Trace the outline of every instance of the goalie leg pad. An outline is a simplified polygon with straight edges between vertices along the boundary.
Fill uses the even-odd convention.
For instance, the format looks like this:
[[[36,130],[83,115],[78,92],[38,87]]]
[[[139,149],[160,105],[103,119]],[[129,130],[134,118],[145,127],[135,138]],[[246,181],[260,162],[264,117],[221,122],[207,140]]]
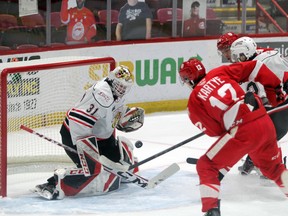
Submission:
[[[89,176],[95,172],[95,166],[96,168],[98,167],[94,165],[96,164],[97,165],[99,158],[99,151],[97,143],[97,140],[95,136],[92,136],[77,140],[76,145],[77,146],[77,150],[81,165],[85,176]]]
[[[134,157],[133,152],[134,148],[132,143],[126,138],[122,136],[119,136],[117,137],[119,149],[120,154],[120,158],[119,162],[123,164],[125,164],[132,165],[134,162]]]
[[[91,195],[97,195],[101,194],[118,189],[119,188],[120,178],[104,170],[101,164],[98,160],[100,155],[97,140],[95,136],[90,136],[85,138],[77,140],[76,144],[77,146],[77,150],[82,167],[82,169],[67,169],[66,176],[61,182],[62,188],[67,196],[73,196],[80,193],[87,193]]]
[[[120,154],[120,158],[119,162],[122,164],[128,165],[132,165],[137,162],[138,162],[138,159],[135,157],[133,152],[134,148],[133,143],[132,145],[131,141],[126,138],[122,136],[118,136],[118,143]],[[134,173],[138,172],[139,171],[138,167],[136,167],[131,171]]]
[[[66,168],[65,171],[65,176],[62,178],[57,177],[60,179],[59,186],[60,188],[55,187],[58,191],[62,190],[66,196],[74,196],[78,195],[82,196],[93,195],[101,195],[106,193],[112,191],[119,189],[120,185],[120,178],[102,169],[100,169],[99,173],[86,177],[82,169],[76,168]]]

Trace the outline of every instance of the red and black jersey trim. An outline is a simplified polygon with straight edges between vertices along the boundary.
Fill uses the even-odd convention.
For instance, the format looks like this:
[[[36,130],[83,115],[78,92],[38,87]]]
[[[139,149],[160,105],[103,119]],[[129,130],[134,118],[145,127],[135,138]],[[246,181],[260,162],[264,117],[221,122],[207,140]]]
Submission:
[[[92,128],[97,120],[98,119],[88,113],[81,111],[83,110],[74,109],[74,108],[70,110],[68,114],[69,121],[71,121],[71,120],[77,123],[87,127]]]
[[[69,121],[67,117],[66,117],[63,124],[66,128],[66,129],[70,131],[69,125]]]

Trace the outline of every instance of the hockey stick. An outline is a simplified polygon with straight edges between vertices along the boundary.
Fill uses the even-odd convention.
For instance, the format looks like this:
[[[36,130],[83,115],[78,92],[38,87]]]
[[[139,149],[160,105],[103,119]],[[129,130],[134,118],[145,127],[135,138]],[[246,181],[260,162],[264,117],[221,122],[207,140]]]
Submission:
[[[44,136],[44,135],[39,133],[28,127],[23,125],[21,125],[20,128],[21,129],[26,131],[37,136],[46,140],[49,142],[50,142],[64,148],[65,149],[69,151],[77,154],[77,151],[74,149],[61,143],[54,140],[48,137]]]
[[[180,170],[180,168],[178,164],[174,163],[168,167],[166,168],[154,177],[152,179],[148,180],[147,185],[144,187],[148,189],[150,188],[153,188]],[[128,168],[129,167],[118,167],[121,165],[112,161],[103,155],[101,155],[99,159],[99,160],[104,167],[105,165],[107,169],[114,168],[120,173],[126,172]]]
[[[129,167],[129,170],[134,169],[134,168],[139,166],[156,158],[173,150],[196,139],[204,135],[206,133],[202,132],[198,134],[183,141],[179,143],[174,145],[167,149],[160,152],[145,159],[139,162],[134,164]]]
[[[143,188],[149,189],[154,187],[180,170],[180,167],[176,164],[175,163],[171,165],[162,171],[160,173],[150,180],[147,179],[133,173],[127,170],[121,170],[117,169],[117,163],[115,163],[111,161],[113,163],[108,163],[104,164],[99,162],[98,160],[94,159],[96,161],[102,165],[104,169],[104,170],[117,176],[125,179]],[[21,124],[20,129],[24,130],[39,137],[59,146],[69,151],[77,154],[77,151],[74,149],[61,143],[46,136],[35,131],[27,126],[22,125]]]

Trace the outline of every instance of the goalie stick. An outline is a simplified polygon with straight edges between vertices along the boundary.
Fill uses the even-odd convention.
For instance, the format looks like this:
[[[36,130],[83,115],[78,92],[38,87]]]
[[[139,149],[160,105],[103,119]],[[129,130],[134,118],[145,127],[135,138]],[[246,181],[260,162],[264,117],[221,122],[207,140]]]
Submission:
[[[105,160],[106,159],[102,157],[102,161],[106,163],[104,164],[96,160],[98,162],[103,166],[104,170],[117,176],[125,179],[132,183],[136,184],[140,187],[147,189],[153,188],[157,185],[171,176],[181,169],[180,168],[176,163],[175,165],[175,163],[166,168],[157,175],[150,180],[135,174],[129,171],[129,167],[123,169],[122,165],[112,162],[114,161],[109,161],[109,159]],[[35,131],[27,126],[21,125],[20,128],[21,129],[25,131],[35,135],[41,138],[46,140],[51,143],[55,144],[69,151],[77,154],[77,151],[74,149],[48,137]]]
[[[158,174],[156,176],[149,180],[147,180],[147,185],[143,186],[145,189],[153,188],[180,170],[179,164],[173,163]],[[108,169],[118,170],[117,171],[118,175],[122,176],[122,175],[126,173],[129,167],[127,165],[126,167],[112,161],[105,156],[103,155],[101,155],[99,159],[100,163],[105,167]],[[136,178],[135,181],[137,181]]]

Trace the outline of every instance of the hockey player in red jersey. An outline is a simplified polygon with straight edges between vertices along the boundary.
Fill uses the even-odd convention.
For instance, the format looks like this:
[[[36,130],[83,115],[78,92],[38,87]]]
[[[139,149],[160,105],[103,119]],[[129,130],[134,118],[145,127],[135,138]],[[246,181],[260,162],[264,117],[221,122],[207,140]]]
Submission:
[[[236,34],[232,32],[228,32],[222,35],[221,35],[217,41],[217,49],[219,54],[223,56],[229,61],[230,61],[231,57],[230,48],[232,44],[235,40],[239,38],[240,37]]]
[[[85,195],[101,195],[119,188],[121,179],[117,176],[103,169],[103,165],[98,162],[101,155],[103,155],[112,161],[124,165],[131,165],[135,163],[135,159],[133,155],[133,145],[129,140],[122,136],[118,136],[118,139],[115,138],[115,129],[125,132],[129,132],[134,131],[142,127],[144,120],[144,110],[139,107],[128,108],[125,104],[125,98],[133,83],[133,76],[127,67],[123,66],[119,66],[109,73],[107,77],[95,84],[87,90],[80,101],[72,108],[67,113],[60,131],[62,138],[62,143],[67,146],[76,150],[78,154],[66,150],[67,154],[77,167],[61,169],[55,170],[53,177],[49,178],[47,183],[42,184],[35,186],[35,192],[41,196],[48,199],[62,199],[66,196]],[[133,171],[135,172],[139,171],[137,167]]]
[[[257,45],[252,38],[246,37],[241,37],[233,32],[229,32],[220,36],[217,42],[217,46],[218,52],[228,60],[233,63],[233,62],[253,60],[259,60],[266,64],[270,70],[277,75],[277,77],[284,83],[282,84],[284,92],[288,91],[287,73],[286,73],[288,66],[287,60],[282,57],[278,50],[275,50],[271,48],[265,48],[257,47]],[[286,120],[288,110],[286,109],[288,101],[283,102],[284,100],[284,96],[278,98],[278,101],[276,101],[274,96],[270,97],[270,90],[265,91],[260,83],[254,82],[247,82],[241,84],[242,88],[246,91],[253,90],[261,97],[263,101],[266,100],[266,104],[265,106],[268,111],[270,109],[269,113],[272,120],[275,126],[277,134],[277,140],[279,140],[286,134],[288,129],[288,125],[282,124],[283,118]],[[254,165],[252,161],[249,156],[247,156],[243,165],[239,167],[241,174],[247,175],[255,169]],[[271,107],[269,109],[268,105],[273,106],[277,106],[275,109]],[[231,56],[232,49],[234,54],[233,60]],[[237,41],[235,44],[233,41]],[[239,57],[241,53],[242,57]],[[279,91],[280,94],[282,91]]]
[[[210,136],[218,137],[217,141],[210,147],[204,155],[200,157],[196,165],[200,181],[200,192],[202,204],[202,211],[205,212],[205,216],[220,216],[220,206],[219,202],[220,182],[218,175],[219,170],[228,167],[233,167],[245,154],[249,154],[254,162],[259,168],[263,174],[276,183],[286,196],[288,196],[288,172],[282,162],[277,144],[276,135],[274,126],[263,105],[260,98],[255,94],[251,92],[245,92],[238,83],[248,81],[259,81],[266,88],[275,89],[280,85],[280,81],[261,61],[252,61],[221,66],[210,71],[206,74],[205,69],[201,62],[196,59],[191,59],[181,65],[179,73],[182,80],[186,84],[193,90],[189,98],[188,105],[188,111],[189,117],[193,124],[205,133]],[[276,90],[275,97],[277,97]]]
[[[96,27],[96,23],[94,15],[91,11],[84,6],[85,2],[85,0],[76,0],[77,6],[77,7],[72,8],[68,9],[68,0],[62,0],[61,11],[60,16],[61,14],[61,20],[63,24],[67,25],[67,30],[66,43],[71,44],[92,42],[92,38],[96,35],[97,31]]]
[[[231,59],[231,51],[230,49],[233,42],[239,38],[240,38],[240,36],[232,32],[228,32],[222,35],[221,35],[217,41],[217,47],[218,53],[226,58],[229,62],[233,62]],[[259,50],[259,52],[264,52],[270,50],[274,50],[271,48],[265,48],[257,47],[257,50]]]
[[[281,85],[285,88],[282,89],[286,92],[288,91],[288,61],[284,59],[278,50],[257,48],[257,45],[253,39],[249,37],[240,37],[232,43],[230,48],[231,54],[231,62],[243,62],[247,61],[258,60],[262,62],[282,81]],[[270,95],[271,91],[264,91],[263,86],[258,82],[246,82],[241,85],[245,91],[252,91],[257,93],[265,103],[265,107],[269,114],[275,126],[277,134],[277,140],[280,140],[283,136],[287,134],[288,126],[287,121],[288,123],[288,100],[284,100],[285,96],[280,94],[282,94],[282,90],[280,87],[278,88],[279,94],[278,100],[274,97]],[[242,174],[249,174],[254,168],[253,162],[248,156],[245,160],[243,166],[240,166],[239,169]]]

